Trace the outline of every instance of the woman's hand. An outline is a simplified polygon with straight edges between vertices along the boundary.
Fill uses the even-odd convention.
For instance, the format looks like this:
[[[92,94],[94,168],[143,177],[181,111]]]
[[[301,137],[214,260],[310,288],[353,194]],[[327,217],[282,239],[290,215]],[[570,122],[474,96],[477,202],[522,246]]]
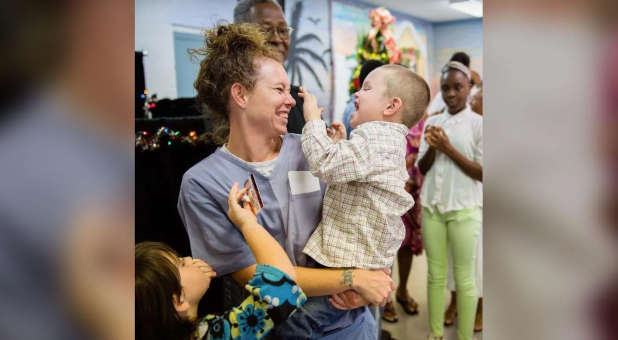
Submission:
[[[303,99],[303,114],[306,122],[313,120],[321,120],[321,115],[324,109],[318,107],[317,102],[315,96],[307,91],[303,86],[299,88],[298,96]]]
[[[366,270],[356,269],[354,271],[352,287],[357,292],[367,301],[372,305],[377,306],[384,306],[386,303],[388,298],[396,287],[390,276],[390,269],[376,270]]]
[[[358,308],[370,304],[359,294],[353,290],[347,290],[337,294],[332,295],[329,301],[335,308],[342,310],[349,310]]]
[[[243,199],[248,192],[248,188],[244,188],[239,191],[238,188],[238,183],[234,183],[234,184],[230,191],[228,198],[228,216],[233,223],[240,229],[249,224],[257,224],[257,219],[251,208],[249,203],[243,202]]]
[[[332,122],[331,127],[327,129],[327,134],[332,140],[335,143],[342,139],[346,139],[347,135],[345,127],[343,123],[339,122]]]

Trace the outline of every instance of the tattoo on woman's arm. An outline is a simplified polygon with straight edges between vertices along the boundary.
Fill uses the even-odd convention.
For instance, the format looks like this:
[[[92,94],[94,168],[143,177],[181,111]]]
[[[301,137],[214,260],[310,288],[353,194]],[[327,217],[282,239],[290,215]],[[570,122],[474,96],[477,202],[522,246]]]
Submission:
[[[353,288],[352,287],[353,280],[352,269],[344,269],[343,272],[343,277],[342,284],[349,287],[349,288]]]

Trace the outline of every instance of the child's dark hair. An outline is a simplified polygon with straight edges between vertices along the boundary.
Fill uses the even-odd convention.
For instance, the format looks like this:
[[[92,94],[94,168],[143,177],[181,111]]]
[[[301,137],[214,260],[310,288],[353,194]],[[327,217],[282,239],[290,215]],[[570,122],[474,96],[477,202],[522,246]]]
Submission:
[[[363,82],[370,72],[379,67],[384,65],[384,63],[378,60],[371,59],[366,61],[365,61],[362,65],[359,76],[359,85],[362,86]]]
[[[191,51],[192,54],[205,56],[200,65],[200,71],[193,85],[197,91],[197,99],[201,106],[207,106],[215,121],[215,129],[212,137],[217,144],[225,143],[229,133],[228,101],[230,96],[230,88],[235,83],[239,83],[249,90],[253,89],[258,70],[254,63],[255,58],[262,57],[277,59],[274,51],[269,47],[265,33],[255,24],[243,23],[245,24],[235,24],[219,25],[205,32],[205,47]]]
[[[460,51],[461,52],[458,52],[454,53],[450,59],[450,61],[457,61],[463,64],[467,67],[469,68],[470,66],[470,58],[468,54]]]
[[[196,323],[181,318],[174,307],[173,296],[180,297],[182,292],[178,268],[172,261],[177,255],[175,251],[165,244],[157,242],[141,242],[136,245],[135,252],[135,301],[136,339],[187,340],[191,339],[196,327]]]

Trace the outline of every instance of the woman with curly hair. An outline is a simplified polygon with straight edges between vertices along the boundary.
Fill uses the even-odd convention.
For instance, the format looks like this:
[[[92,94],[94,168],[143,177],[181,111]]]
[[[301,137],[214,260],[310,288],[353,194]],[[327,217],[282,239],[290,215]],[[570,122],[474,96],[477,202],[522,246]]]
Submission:
[[[301,146],[301,135],[286,132],[290,109],[296,104],[290,93],[289,79],[274,50],[267,43],[266,34],[257,27],[249,24],[219,26],[207,32],[205,47],[197,52],[204,55],[195,84],[199,102],[207,107],[218,119],[215,139],[222,145],[212,154],[189,169],[183,176],[178,201],[178,210],[188,235],[193,256],[209,263],[219,275],[228,277],[241,287],[251,280],[256,270],[256,258],[226,215],[227,205],[227,192],[234,182],[243,182],[251,175],[260,192],[263,207],[257,216],[258,221],[279,243],[295,267],[298,284],[311,299],[331,299],[329,307],[346,310],[337,320],[331,320],[315,329],[316,334],[324,334],[324,339],[375,339],[377,334],[376,324],[366,305],[370,303],[379,305],[393,289],[391,277],[382,270],[342,269],[321,268],[302,252],[308,239],[320,221],[325,185],[312,176]],[[274,332],[296,326],[309,311],[303,306]]]

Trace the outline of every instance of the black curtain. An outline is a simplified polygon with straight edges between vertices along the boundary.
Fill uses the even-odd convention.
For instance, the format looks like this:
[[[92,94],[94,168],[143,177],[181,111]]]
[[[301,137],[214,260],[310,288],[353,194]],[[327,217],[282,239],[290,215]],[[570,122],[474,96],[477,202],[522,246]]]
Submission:
[[[143,52],[137,50],[135,53],[135,117],[142,117],[143,113],[142,109],[144,102],[144,98],[140,98],[146,88],[145,85],[145,79],[143,61]]]

